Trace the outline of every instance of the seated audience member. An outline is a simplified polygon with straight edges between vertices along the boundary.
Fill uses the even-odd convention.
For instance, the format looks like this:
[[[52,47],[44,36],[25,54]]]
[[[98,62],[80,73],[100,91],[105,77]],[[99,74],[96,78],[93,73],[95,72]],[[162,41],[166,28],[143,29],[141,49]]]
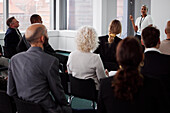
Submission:
[[[145,56],[144,65],[141,69],[142,74],[147,75],[158,78],[163,77],[169,77],[170,79],[170,68],[169,70],[170,62],[170,56],[168,55],[163,54],[158,50],[160,45],[160,31],[154,27],[146,27],[142,32],[142,40],[144,44],[145,48],[145,52],[144,50]]]
[[[46,112],[51,113],[62,113],[66,111],[70,113],[71,111],[70,107],[68,107],[68,105],[61,82],[59,75],[59,60],[54,57],[50,55],[45,53],[43,50],[43,45],[47,39],[47,30],[45,26],[41,24],[33,24],[27,28],[25,35],[26,39],[31,45],[31,47],[25,52],[23,52],[19,53],[13,57],[10,61],[9,66],[8,85],[7,90],[7,94],[10,96],[17,96],[27,101],[36,102],[34,103],[39,103]]]
[[[98,113],[169,113],[169,106],[166,93],[159,80],[143,76],[140,72],[140,65],[142,64],[144,57],[142,47],[140,43],[137,38],[131,37],[127,37],[120,42],[117,48],[116,55],[117,60],[120,66],[115,76],[107,78],[101,79],[100,85],[99,96],[98,104],[97,109],[98,109]]]
[[[29,42],[25,39],[25,34],[22,39],[20,41],[17,47],[17,52],[27,51],[31,46]],[[42,25],[43,22],[41,16],[37,14],[33,14],[30,18],[31,25],[32,24],[37,23],[41,23]],[[56,52],[54,50],[48,42],[47,40],[46,43],[43,44],[44,48],[44,52],[48,53],[49,54],[53,54]]]
[[[168,93],[169,98],[170,100],[170,68],[169,70],[170,64],[170,56],[168,55],[163,54],[158,50],[160,45],[160,31],[157,29],[153,27],[146,27],[142,32],[142,40],[144,44],[145,48],[145,56],[144,65],[141,69],[141,73],[145,75],[146,76],[148,76],[159,79],[163,82]]]
[[[170,20],[169,22],[168,20],[167,25],[165,29],[165,32],[167,36],[167,39],[166,39],[162,41],[161,42],[159,50],[161,51],[161,53],[165,54],[170,55]]]
[[[22,37],[22,36],[20,32],[18,29],[19,25],[19,21],[14,18],[16,17],[11,17],[7,19],[7,23],[6,21],[8,27],[9,27],[6,32],[5,34],[4,43],[5,47],[4,48],[4,56],[8,58],[10,58],[17,53],[16,48],[19,42]]]
[[[96,49],[98,44],[97,34],[96,33],[95,29],[89,26],[85,26],[81,28],[77,31],[76,39],[77,49],[77,50],[70,53],[68,60],[67,65],[68,74],[72,74],[75,77],[82,79],[86,79],[90,78],[94,79],[94,80],[96,84],[96,88],[98,91],[99,84],[99,80],[106,77],[104,70],[104,69],[100,56],[96,54],[92,53],[92,51]]]
[[[117,36],[115,35],[121,34],[121,30],[122,30],[120,21],[115,19],[116,20],[112,20],[109,27],[109,33],[108,35],[99,37],[99,42],[100,40],[99,44],[100,44],[98,48],[97,49],[94,53],[100,54],[100,56],[103,62],[105,69],[108,69],[108,71],[114,70],[115,72],[118,68],[118,65],[116,59],[116,48],[118,44],[122,39],[121,39]]]

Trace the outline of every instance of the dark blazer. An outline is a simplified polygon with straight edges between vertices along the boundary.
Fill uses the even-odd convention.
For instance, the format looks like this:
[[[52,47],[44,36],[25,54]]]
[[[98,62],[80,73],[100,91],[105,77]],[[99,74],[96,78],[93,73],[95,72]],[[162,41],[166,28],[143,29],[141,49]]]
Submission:
[[[147,51],[149,52],[145,52],[144,65],[141,69],[141,73],[146,76],[153,77],[151,78],[156,78],[161,80],[165,86],[166,89],[168,93],[169,98],[170,100],[170,56],[168,55],[162,54],[158,52],[154,51]]]
[[[17,53],[16,50],[16,48],[20,40],[20,36],[22,38],[21,34],[18,29],[10,28],[8,28],[5,34],[4,43],[5,47],[4,52],[4,56],[8,58],[10,58]],[[18,33],[16,31],[17,29]]]
[[[109,78],[102,79],[100,83],[99,98],[97,106],[98,109],[98,113],[170,113],[168,100],[167,97],[166,93],[159,80],[154,79],[146,77],[144,78],[144,82],[143,86],[135,96],[134,101],[131,102],[117,99],[114,95],[113,88],[112,86],[111,88],[111,83],[113,79],[113,77],[109,77]]]
[[[169,76],[170,78],[170,56],[168,55],[162,54],[158,52],[154,51],[147,51],[149,52],[145,52],[144,65],[141,69],[141,73],[145,75],[149,75],[148,76],[150,75],[151,77],[155,77],[157,78]]]
[[[70,108],[67,106],[67,102],[61,82],[59,74],[59,63],[58,59],[54,57],[43,52],[41,48],[37,47],[30,47],[26,52],[22,52],[17,54],[13,57],[12,57],[9,65],[8,82],[7,93],[11,96],[15,96],[15,95],[25,100],[30,101],[37,103],[39,103],[44,109],[50,113],[57,112],[61,113],[61,107],[64,107],[66,110]],[[52,93],[53,97],[51,95]]]
[[[111,70],[117,70],[118,68],[118,64],[116,60],[116,50],[118,43],[123,39],[120,39],[120,38],[116,36],[114,39],[114,41],[110,44],[109,45],[108,40],[109,36],[107,35],[105,36],[103,36],[99,37],[99,47],[93,52],[99,54],[100,54],[100,56],[104,65],[104,67],[110,71]]]

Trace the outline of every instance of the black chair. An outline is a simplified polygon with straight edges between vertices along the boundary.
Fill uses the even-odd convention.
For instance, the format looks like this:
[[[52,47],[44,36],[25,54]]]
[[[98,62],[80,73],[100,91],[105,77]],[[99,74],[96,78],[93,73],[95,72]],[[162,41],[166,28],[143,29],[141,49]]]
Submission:
[[[70,94],[73,96],[84,99],[91,100],[93,103],[93,108],[95,111],[95,102],[97,102],[97,91],[95,85],[95,83],[93,79],[79,79],[75,77],[74,77],[70,74],[69,73],[70,85]]]
[[[70,95],[69,86],[69,77],[67,71],[66,73],[64,67],[62,63],[59,64],[59,69],[60,71],[59,72],[61,80],[61,83],[65,92],[65,94]]]
[[[0,90],[0,113],[16,113],[16,110],[14,102],[13,102],[11,97],[9,97],[6,93],[6,91],[4,91]]]
[[[18,113],[44,113],[44,112],[40,105],[35,103],[26,101],[21,99],[17,97],[13,97],[16,104],[17,112]]]

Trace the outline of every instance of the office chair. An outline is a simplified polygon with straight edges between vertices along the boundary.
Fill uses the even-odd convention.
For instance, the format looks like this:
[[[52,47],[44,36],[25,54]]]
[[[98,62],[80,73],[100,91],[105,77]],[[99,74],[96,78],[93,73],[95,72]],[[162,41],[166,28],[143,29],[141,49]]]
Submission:
[[[95,85],[95,83],[93,79],[81,79],[74,77],[70,74],[69,73],[70,85],[70,93],[72,96],[84,99],[91,100],[93,103],[93,108],[95,111],[95,102],[97,102],[97,91]]]
[[[9,98],[11,97],[7,95],[6,92],[7,91],[4,91],[0,90],[0,113],[16,113],[16,110],[14,102],[13,103],[12,98]]]
[[[13,97],[16,104],[17,112],[18,113],[44,113],[44,112],[40,105],[36,103],[26,101],[21,99],[17,97]]]
[[[61,79],[61,83],[63,87],[65,94],[70,95],[70,93],[69,88],[70,90],[69,85],[69,77],[67,71],[66,73],[64,67],[62,63],[59,63],[59,71],[60,69],[59,74]]]

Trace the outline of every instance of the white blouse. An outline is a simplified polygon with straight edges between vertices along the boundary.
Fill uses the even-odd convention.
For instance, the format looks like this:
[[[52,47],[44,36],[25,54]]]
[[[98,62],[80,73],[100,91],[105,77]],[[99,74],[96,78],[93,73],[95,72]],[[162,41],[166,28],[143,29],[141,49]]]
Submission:
[[[106,77],[104,70],[104,67],[100,57],[98,54],[96,54],[89,52],[82,52],[77,50],[72,52],[71,52],[68,59],[67,65],[67,69],[69,74],[72,74],[72,76],[82,79],[86,79],[90,78],[94,79],[94,80],[96,84],[96,88],[98,91],[99,87],[99,80],[102,78]]]

